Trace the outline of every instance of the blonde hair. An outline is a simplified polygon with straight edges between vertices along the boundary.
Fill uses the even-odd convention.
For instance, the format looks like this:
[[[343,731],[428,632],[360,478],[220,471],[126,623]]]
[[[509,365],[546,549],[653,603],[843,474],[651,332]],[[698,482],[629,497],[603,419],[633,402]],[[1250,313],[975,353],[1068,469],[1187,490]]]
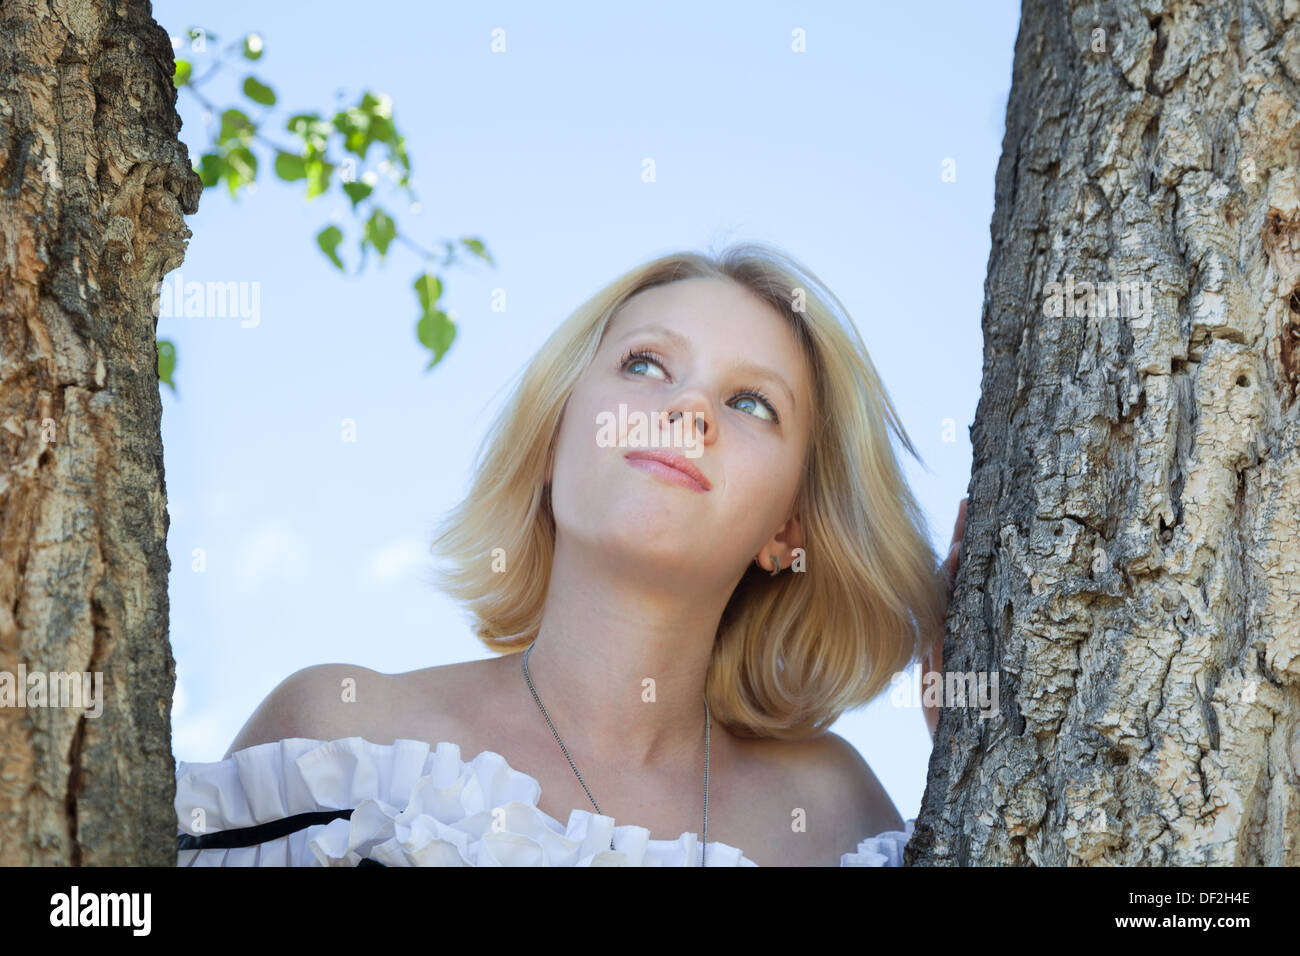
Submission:
[[[761,242],[728,246],[720,255],[676,252],[626,272],[587,301],[555,330],[523,371],[521,380],[478,449],[470,492],[441,524],[430,549],[450,559],[450,569],[435,571],[435,584],[470,608],[475,636],[497,654],[523,650],[538,636],[547,591],[556,534],[548,483],[561,417],[571,391],[593,358],[612,319],[632,295],[656,286],[696,277],[732,280],[782,314],[809,360],[814,390],[813,426],[796,506],[801,519],[806,569],[774,576],[751,563],[723,610],[705,685],[711,714],[739,736],[802,739],[820,734],[845,711],[865,704],[885,689],[894,675],[942,641],[947,594],[923,518],[892,451],[887,425],[919,460],[862,342],[838,299],[795,259]],[[493,568],[497,548],[510,557],[503,572]]]

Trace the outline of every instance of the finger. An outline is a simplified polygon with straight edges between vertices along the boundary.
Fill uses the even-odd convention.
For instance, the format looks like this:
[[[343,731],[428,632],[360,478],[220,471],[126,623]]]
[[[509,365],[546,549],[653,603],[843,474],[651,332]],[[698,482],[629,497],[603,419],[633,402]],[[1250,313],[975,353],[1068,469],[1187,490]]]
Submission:
[[[967,507],[969,497],[962,499],[959,505],[959,512],[955,523],[952,541],[956,542],[960,542],[964,534],[964,530],[966,521]]]
[[[940,568],[947,587],[950,593],[954,587],[957,565],[950,559],[944,561]]]
[[[942,669],[942,642],[940,641],[933,646],[926,654],[922,660],[922,667],[920,675],[923,687],[926,676]]]

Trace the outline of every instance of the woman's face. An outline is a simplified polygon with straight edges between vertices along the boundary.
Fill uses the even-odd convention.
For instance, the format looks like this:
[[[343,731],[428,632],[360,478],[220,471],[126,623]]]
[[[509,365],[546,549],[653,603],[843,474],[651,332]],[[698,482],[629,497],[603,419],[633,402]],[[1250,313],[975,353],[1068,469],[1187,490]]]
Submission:
[[[811,376],[802,352],[783,316],[739,285],[725,280],[694,278],[652,288],[632,297],[613,319],[592,362],[575,385],[562,417],[552,475],[552,506],[561,546],[577,544],[602,568],[645,577],[688,579],[692,590],[733,587],[747,565],[779,531],[787,542],[811,426]],[[626,455],[646,452],[676,453],[702,473],[710,489],[680,484],[680,475]],[[686,429],[675,432],[667,417],[679,411]],[[649,425],[639,436],[634,427],[640,415]],[[655,353],[624,360],[629,351]]]

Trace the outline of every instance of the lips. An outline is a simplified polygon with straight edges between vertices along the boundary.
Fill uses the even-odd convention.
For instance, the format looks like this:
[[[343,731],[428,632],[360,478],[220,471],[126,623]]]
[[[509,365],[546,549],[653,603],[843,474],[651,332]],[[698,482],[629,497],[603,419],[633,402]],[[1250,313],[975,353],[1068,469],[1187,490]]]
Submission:
[[[625,460],[644,463],[633,467],[639,467],[668,479],[700,491],[707,491],[711,489],[711,484],[705,476],[683,456],[666,452],[652,451],[635,451],[625,454]]]

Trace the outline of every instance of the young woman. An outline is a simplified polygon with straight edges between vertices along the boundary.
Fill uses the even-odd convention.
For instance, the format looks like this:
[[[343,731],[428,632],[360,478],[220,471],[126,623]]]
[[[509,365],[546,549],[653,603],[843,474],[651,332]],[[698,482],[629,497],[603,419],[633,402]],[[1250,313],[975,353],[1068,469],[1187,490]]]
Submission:
[[[801,264],[769,246],[750,242],[713,256],[670,254],[621,276],[566,319],[536,355],[480,451],[472,488],[433,544],[449,561],[440,584],[469,607],[474,631],[494,657],[393,675],[343,664],[308,666],[271,692],[218,763],[181,763],[177,770],[180,865],[898,865],[911,830],[855,748],[826,729],[841,713],[869,702],[915,659],[937,660],[958,549],[940,569],[891,447],[889,429],[916,456],[862,342],[837,299]]]

